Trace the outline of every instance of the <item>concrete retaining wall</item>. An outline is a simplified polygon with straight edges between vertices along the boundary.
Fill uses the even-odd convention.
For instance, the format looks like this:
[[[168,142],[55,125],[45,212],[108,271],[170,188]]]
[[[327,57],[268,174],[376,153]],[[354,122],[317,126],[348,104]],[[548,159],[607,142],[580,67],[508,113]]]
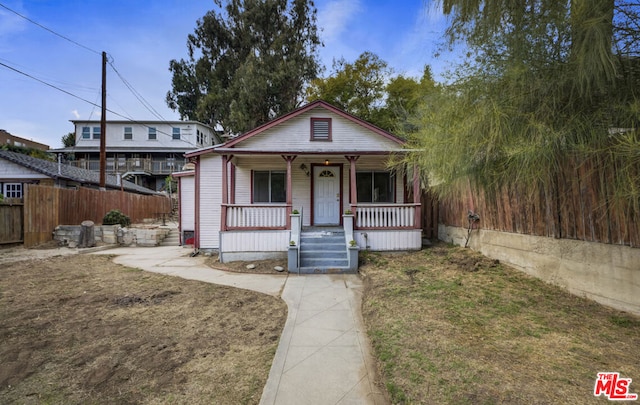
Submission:
[[[114,244],[119,244],[125,246],[136,246],[147,247],[158,246],[167,235],[171,229],[158,226],[149,226],[126,228],[121,228],[120,225],[96,225],[94,228],[95,239],[97,243]],[[54,231],[54,240],[63,246],[76,247],[79,240],[81,226],[77,225],[58,225]]]
[[[471,235],[469,246],[487,256],[499,260],[531,275],[553,284],[560,286],[577,295],[587,297],[607,306],[640,315],[640,249],[622,246],[563,239],[559,239],[485,230],[474,230]],[[464,246],[467,230],[462,228],[439,225],[439,240]]]

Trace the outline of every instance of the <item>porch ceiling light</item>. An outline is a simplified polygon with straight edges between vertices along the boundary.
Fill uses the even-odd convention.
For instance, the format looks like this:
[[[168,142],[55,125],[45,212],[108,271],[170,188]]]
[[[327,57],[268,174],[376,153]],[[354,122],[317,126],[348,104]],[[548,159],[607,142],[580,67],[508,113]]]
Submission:
[[[325,165],[328,166],[329,164],[329,160],[327,160],[329,159],[325,160]]]

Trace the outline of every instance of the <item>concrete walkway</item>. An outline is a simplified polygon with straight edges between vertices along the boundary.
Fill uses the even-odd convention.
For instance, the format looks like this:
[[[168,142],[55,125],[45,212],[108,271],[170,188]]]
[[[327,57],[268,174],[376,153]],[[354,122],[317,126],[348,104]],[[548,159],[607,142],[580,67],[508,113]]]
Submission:
[[[114,262],[127,266],[169,275],[256,291],[280,297],[288,304],[288,316],[260,403],[266,405],[334,405],[361,404],[384,405],[388,403],[381,391],[374,384],[374,368],[361,316],[362,280],[356,275],[276,275],[242,274],[212,269],[204,264],[205,258],[201,256],[190,257],[191,250],[172,246],[149,248],[118,248],[92,253],[115,255]]]

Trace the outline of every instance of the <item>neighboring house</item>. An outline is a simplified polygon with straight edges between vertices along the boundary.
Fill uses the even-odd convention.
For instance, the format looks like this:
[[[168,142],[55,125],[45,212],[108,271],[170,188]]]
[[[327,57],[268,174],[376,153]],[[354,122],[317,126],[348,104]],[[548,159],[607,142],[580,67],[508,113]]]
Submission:
[[[421,225],[420,185],[417,171],[408,170],[410,177],[389,170],[386,165],[391,154],[404,154],[404,141],[323,101],[316,101],[219,145],[187,153],[187,157],[195,166],[195,171],[178,173],[181,193],[181,232],[192,233],[195,249],[220,252],[220,261],[227,261],[289,256],[289,270],[302,272],[353,271],[357,268],[357,246],[374,250],[408,250],[421,248]],[[356,264],[348,254],[356,249]]]
[[[181,170],[185,163],[184,153],[219,143],[219,137],[212,128],[204,124],[192,121],[106,121],[106,173],[111,174],[119,174],[137,184],[156,190],[161,190],[168,175]],[[100,146],[101,132],[100,121],[74,120],[76,147],[51,150],[54,152],[64,152],[72,165],[85,169],[100,172]]]
[[[99,173],[75,167],[33,157],[26,155],[0,149],[0,192],[7,198],[23,198],[25,184],[38,184],[66,188],[82,187],[99,188]],[[106,176],[106,188],[126,191],[141,194],[156,194],[155,191],[142,187],[128,181],[119,182],[115,176]]]
[[[13,135],[3,129],[0,129],[0,147],[3,145],[8,145],[25,148],[30,148],[45,151],[49,150],[49,146],[47,145]]]

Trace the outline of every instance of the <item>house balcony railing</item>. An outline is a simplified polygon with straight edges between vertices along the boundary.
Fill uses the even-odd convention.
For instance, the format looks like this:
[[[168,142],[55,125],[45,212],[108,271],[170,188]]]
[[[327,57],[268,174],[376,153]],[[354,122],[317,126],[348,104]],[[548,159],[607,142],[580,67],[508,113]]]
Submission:
[[[168,175],[174,172],[180,171],[186,162],[186,160],[177,158],[173,161],[146,159],[134,159],[116,160],[106,159],[106,171],[109,175],[118,173],[123,174],[129,172],[144,172],[153,175]],[[73,166],[97,172],[100,172],[100,162],[96,160],[77,160],[69,163]]]
[[[412,229],[416,228],[416,212],[420,204],[414,203],[408,204],[358,204],[352,207],[355,213],[355,229]]]
[[[290,205],[284,204],[247,205],[223,204],[223,217],[225,221],[223,225],[223,230],[281,230],[288,229],[289,225],[289,215]]]

